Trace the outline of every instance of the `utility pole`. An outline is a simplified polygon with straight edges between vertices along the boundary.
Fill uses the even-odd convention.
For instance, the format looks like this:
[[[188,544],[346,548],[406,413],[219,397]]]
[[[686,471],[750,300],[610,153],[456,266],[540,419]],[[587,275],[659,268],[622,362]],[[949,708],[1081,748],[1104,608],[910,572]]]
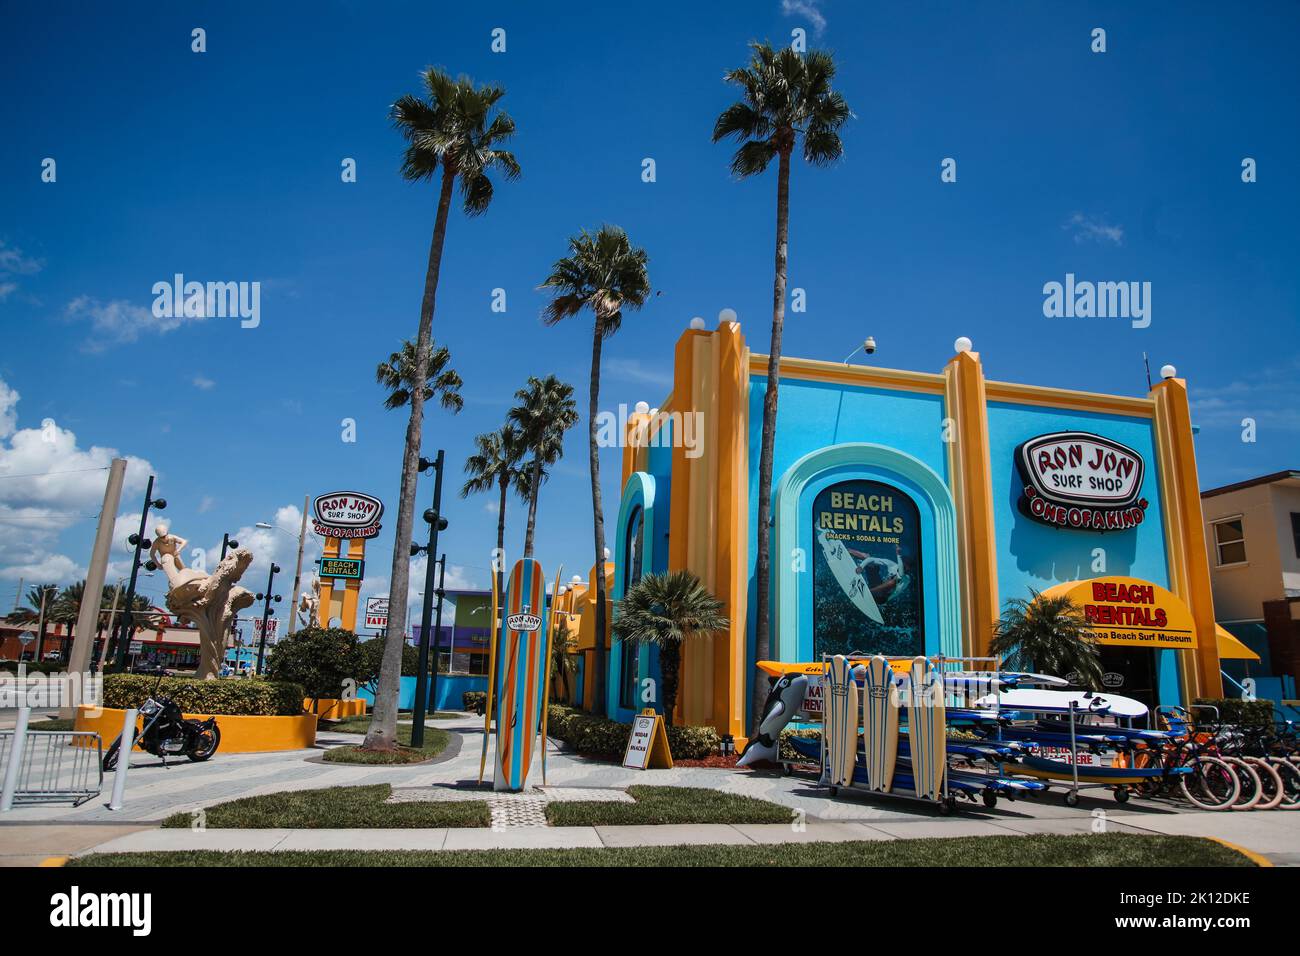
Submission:
[[[436,635],[430,635],[431,613],[439,531],[446,528],[447,522],[440,514],[444,453],[440,448],[433,462],[420,458],[418,470],[422,472],[431,466],[435,471],[435,484],[432,507],[424,512],[423,518],[429,525],[428,545],[424,549],[412,544],[411,552],[413,557],[423,549],[427,558],[423,596],[417,679],[413,713],[412,746],[419,749],[423,745],[424,723],[428,698],[428,664],[430,639],[436,641]],[[435,643],[434,669],[436,681],[436,647]]]
[[[102,605],[103,590],[115,522],[119,507],[127,462],[122,458],[114,458],[110,465],[85,585],[76,625],[72,647],[67,666],[70,674],[89,675],[92,652]],[[68,706],[60,709],[60,716],[65,719],[74,717],[73,708]],[[115,622],[111,618],[104,637],[106,647]]]
[[[134,607],[135,589],[139,567],[144,566],[140,559],[140,553],[143,548],[149,547],[150,541],[144,536],[150,507],[160,510],[166,509],[165,499],[151,499],[155,477],[151,475],[148,480],[138,533],[129,537],[128,542],[134,546],[134,552],[122,622],[115,656],[118,669],[124,669],[134,627]]]
[[[41,597],[38,616],[37,643],[35,661],[38,665],[43,659],[43,653],[45,634],[46,607],[49,594],[49,587],[45,585],[40,585]]]
[[[305,495],[298,544],[297,561],[287,629],[287,634],[292,635],[296,629],[297,617],[297,608],[301,587],[301,577],[309,496]]]
[[[270,568],[266,590],[265,594],[259,594],[256,598],[264,600],[264,612],[262,620],[262,628],[255,674],[260,676],[263,670],[268,622],[271,612],[271,601],[280,602],[281,596],[272,594],[272,585],[275,574],[283,570],[272,561]]]

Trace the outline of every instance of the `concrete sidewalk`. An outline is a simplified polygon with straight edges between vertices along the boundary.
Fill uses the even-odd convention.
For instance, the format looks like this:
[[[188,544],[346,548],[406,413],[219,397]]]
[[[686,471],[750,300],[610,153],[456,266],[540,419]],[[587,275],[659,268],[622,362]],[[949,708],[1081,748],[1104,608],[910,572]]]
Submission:
[[[882,822],[877,823],[810,821],[800,827],[784,824],[714,824],[571,827],[383,829],[210,829],[195,832],[187,829],[151,829],[120,836],[81,852],[90,853],[181,851],[400,850],[433,851],[508,849],[553,849],[689,845],[774,845],[790,843],[905,840],[926,837],[1022,836],[1031,834],[1084,835],[1092,832],[1092,819],[1061,819],[971,820],[957,818]],[[1106,832],[1141,834],[1186,832],[1174,822],[1177,818],[1107,823]],[[1224,817],[1225,823],[1242,817]]]

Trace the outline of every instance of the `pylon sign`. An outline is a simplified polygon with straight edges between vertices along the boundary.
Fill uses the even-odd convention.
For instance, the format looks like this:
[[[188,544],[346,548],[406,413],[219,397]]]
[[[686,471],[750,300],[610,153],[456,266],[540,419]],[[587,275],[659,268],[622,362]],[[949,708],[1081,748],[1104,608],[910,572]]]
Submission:
[[[363,572],[366,540],[379,534],[383,508],[382,501],[373,496],[353,491],[338,491],[317,496],[313,503],[313,530],[325,539],[322,557],[320,561],[320,598],[317,623],[324,627],[332,619],[338,619],[342,628],[355,632],[357,623],[359,592]]]

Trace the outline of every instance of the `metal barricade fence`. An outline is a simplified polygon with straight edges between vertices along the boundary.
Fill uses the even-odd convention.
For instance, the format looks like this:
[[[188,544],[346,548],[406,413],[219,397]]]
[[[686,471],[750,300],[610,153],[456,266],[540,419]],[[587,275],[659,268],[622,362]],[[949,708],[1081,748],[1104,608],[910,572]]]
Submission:
[[[70,801],[75,807],[97,796],[102,791],[102,738],[94,732],[28,730],[15,755],[16,730],[0,730],[0,779],[10,780],[10,761],[16,757],[19,761],[11,798],[14,805]]]

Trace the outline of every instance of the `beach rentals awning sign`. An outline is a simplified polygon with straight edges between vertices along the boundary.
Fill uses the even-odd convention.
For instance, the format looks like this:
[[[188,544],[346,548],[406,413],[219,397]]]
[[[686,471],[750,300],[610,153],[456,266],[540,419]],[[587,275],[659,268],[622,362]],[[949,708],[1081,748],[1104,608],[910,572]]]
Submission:
[[[350,491],[341,491],[318,496],[313,503],[313,528],[320,536],[345,539],[376,537],[381,528],[380,522],[383,512],[383,505],[376,497]]]
[[[1184,602],[1166,588],[1135,578],[1111,576],[1058,584],[1042,592],[1041,597],[1068,596],[1082,611],[1089,630],[1099,644],[1160,648],[1184,649],[1197,647],[1195,623],[1190,610]]]
[[[1084,432],[1071,431],[1041,435],[1024,442],[1016,450],[1014,457],[1025,487],[1019,505],[1022,512],[1032,519],[1052,526],[1098,532],[1129,530],[1143,522],[1148,501],[1140,497],[1145,471],[1145,462],[1136,451],[1106,437]]]

